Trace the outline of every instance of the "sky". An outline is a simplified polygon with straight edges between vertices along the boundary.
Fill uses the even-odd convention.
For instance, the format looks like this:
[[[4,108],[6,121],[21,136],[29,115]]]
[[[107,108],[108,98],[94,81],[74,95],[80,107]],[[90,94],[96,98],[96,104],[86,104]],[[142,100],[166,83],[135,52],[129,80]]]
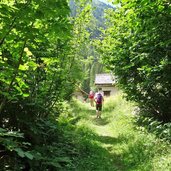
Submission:
[[[98,0],[107,4],[114,5],[112,3],[107,1],[108,0]]]

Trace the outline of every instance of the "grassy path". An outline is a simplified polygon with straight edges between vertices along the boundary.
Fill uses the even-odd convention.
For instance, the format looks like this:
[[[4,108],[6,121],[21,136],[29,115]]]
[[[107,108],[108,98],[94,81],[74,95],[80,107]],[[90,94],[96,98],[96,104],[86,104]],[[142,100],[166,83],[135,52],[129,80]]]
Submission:
[[[113,100],[109,99],[109,100],[105,102],[105,106],[102,115],[102,119],[96,119],[95,113],[95,109],[90,107],[89,104],[77,104],[76,108],[75,113],[79,114],[78,121],[76,122],[77,132],[78,138],[80,142],[80,152],[81,154],[79,163],[76,170],[81,171],[147,171],[171,171],[171,166],[170,162],[171,156],[171,152],[168,144],[159,140],[153,135],[148,133],[142,128],[139,130],[136,129],[134,123],[133,106],[124,101],[120,96]]]

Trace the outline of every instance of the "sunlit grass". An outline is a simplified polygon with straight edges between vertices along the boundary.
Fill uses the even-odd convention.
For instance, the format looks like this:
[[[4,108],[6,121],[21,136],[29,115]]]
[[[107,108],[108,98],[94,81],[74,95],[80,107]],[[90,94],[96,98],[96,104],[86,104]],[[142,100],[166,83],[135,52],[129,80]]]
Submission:
[[[102,113],[102,119],[96,119],[95,108],[90,107],[90,103],[82,103],[74,99],[72,105],[72,111],[69,115],[70,123],[75,126],[74,133],[74,139],[78,149],[79,153],[76,164],[76,170],[81,171],[125,171],[171,171],[171,150],[170,145],[166,142],[162,140],[156,138],[155,135],[146,132],[145,129],[136,129],[134,122],[134,105],[126,101],[122,98],[122,94],[118,94],[117,96],[108,98],[105,99],[104,106]]]

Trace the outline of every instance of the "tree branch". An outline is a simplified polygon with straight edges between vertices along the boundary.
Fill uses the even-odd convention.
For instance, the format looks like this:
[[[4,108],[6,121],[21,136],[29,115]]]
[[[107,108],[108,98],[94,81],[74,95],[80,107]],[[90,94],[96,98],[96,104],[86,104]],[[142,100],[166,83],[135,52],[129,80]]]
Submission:
[[[15,17],[10,25],[9,29],[2,39],[0,41],[0,46],[4,43],[5,39],[10,32],[14,27],[14,23],[15,23],[17,17]]]
[[[14,73],[13,77],[6,91],[6,93],[9,93],[15,80],[18,73],[19,67],[21,63],[24,51],[24,49],[26,45],[26,39],[23,44],[23,45],[20,55],[16,68],[15,72]],[[2,101],[0,105],[0,115],[2,111],[5,104],[7,100],[7,97],[5,96]]]

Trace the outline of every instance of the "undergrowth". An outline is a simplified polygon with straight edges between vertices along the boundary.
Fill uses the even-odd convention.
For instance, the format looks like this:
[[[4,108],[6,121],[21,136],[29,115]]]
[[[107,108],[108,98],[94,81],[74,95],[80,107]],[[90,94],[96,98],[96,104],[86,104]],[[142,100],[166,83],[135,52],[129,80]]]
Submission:
[[[90,107],[89,103],[82,103],[76,100],[71,103],[71,110],[67,116],[60,116],[59,123],[65,124],[65,129],[67,128],[69,129],[65,132],[71,131],[74,138],[73,139],[77,153],[73,160],[75,167],[73,170],[80,171],[93,171],[91,170],[100,171],[142,171],[167,171],[171,170],[171,166],[170,162],[171,158],[171,152],[170,143],[164,139],[159,138],[154,134],[147,131],[144,127],[140,127],[136,124],[135,126],[136,116],[134,109],[135,109],[134,105],[128,102],[123,99],[121,94],[118,94],[117,96],[105,99],[104,106],[102,113],[102,119],[96,119],[95,112],[95,108]],[[74,129],[68,128],[71,127]]]

